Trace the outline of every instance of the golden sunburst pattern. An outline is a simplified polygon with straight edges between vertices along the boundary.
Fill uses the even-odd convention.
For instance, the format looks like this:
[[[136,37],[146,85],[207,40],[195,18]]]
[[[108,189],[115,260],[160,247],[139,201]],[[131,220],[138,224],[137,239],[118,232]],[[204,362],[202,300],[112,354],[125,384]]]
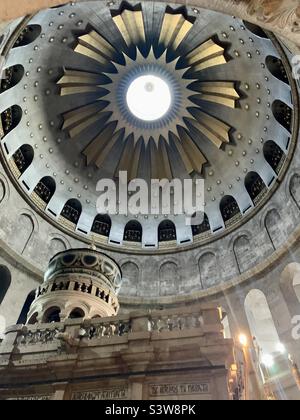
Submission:
[[[115,176],[121,170],[126,170],[130,180],[138,176],[141,152],[147,157],[152,178],[166,178],[171,179],[175,177],[172,166],[172,156],[176,153],[188,174],[196,173],[201,174],[203,165],[208,161],[201,150],[201,141],[208,140],[218,148],[230,141],[230,126],[207,112],[201,103],[209,102],[235,109],[239,97],[234,82],[224,81],[205,81],[193,75],[206,69],[225,64],[227,60],[224,48],[215,39],[210,39],[183,55],[179,51],[182,44],[195,24],[181,13],[168,8],[165,13],[155,41],[149,41],[149,35],[145,28],[143,12],[140,8],[130,10],[126,8],[112,16],[114,24],[124,44],[117,49],[93,28],[78,37],[74,51],[99,63],[103,71],[96,73],[65,68],[64,74],[58,82],[61,96],[74,95],[89,95],[85,104],[63,114],[64,123],[63,127],[72,139],[77,139],[96,123],[100,131],[82,151],[88,165],[92,164],[100,168],[118,142],[122,142],[121,158],[114,169]],[[172,92],[172,105],[166,115],[157,121],[149,122],[140,120],[131,114],[126,103],[126,92],[130,81],[141,74],[156,74],[167,80]],[[129,51],[134,50],[134,56]]]

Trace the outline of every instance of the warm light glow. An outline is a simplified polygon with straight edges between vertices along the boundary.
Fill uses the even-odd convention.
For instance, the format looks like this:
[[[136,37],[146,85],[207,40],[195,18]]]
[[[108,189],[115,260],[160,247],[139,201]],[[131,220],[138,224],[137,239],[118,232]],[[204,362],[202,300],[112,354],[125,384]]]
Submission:
[[[237,364],[231,364],[231,371],[233,372],[237,372],[238,369]]]
[[[272,355],[268,354],[264,354],[261,359],[262,364],[266,367],[271,368],[274,364],[274,359]]]
[[[277,343],[276,347],[276,351],[281,352],[279,353],[284,354],[286,351],[285,347],[282,343],[278,342],[280,343]]]
[[[168,84],[162,79],[153,75],[142,75],[144,76],[137,77],[129,86],[126,97],[127,104],[129,109],[134,116],[145,121],[154,121],[164,116],[170,108],[171,102],[171,93]]]
[[[238,338],[239,338],[239,340],[240,344],[244,347],[246,347],[248,342],[247,338],[245,334],[240,334]]]

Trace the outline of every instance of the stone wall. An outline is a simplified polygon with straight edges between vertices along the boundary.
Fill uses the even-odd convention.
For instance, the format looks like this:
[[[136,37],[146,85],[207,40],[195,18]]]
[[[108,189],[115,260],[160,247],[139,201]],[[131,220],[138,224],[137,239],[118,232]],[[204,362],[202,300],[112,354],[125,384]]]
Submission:
[[[9,329],[4,340],[0,346],[0,399],[28,399],[123,400],[206,399],[223,400],[243,398],[242,388],[238,391],[239,380],[243,383],[244,378],[231,367],[235,362],[238,367],[241,360],[236,357],[241,352],[233,347],[233,341],[223,338],[219,312],[217,307],[210,305],[197,305],[174,310],[133,312],[128,315],[89,321],[75,320],[67,320],[63,323],[43,324],[25,327],[17,326]],[[33,385],[38,382],[39,387]]]
[[[211,244],[182,252],[174,252],[170,255],[136,255],[118,251],[105,251],[123,267],[126,274],[121,296],[128,297],[136,297],[141,296],[145,299],[161,295],[166,297],[166,286],[170,295],[186,295],[195,292],[199,292],[198,296],[207,295],[212,286],[222,288],[233,279],[236,284],[240,276],[250,278],[256,274],[256,266],[269,264],[271,268],[274,263],[272,255],[275,251],[283,253],[286,263],[293,262],[298,254],[297,250],[290,254],[287,249],[290,235],[294,234],[292,242],[296,248],[297,240],[297,229],[300,219],[299,201],[295,192],[295,180],[300,172],[298,150],[287,175],[270,201],[261,212],[255,216],[241,228]],[[61,232],[32,210],[16,190],[2,169],[0,174],[1,186],[1,198],[0,207],[1,215],[0,238],[10,250],[15,252],[21,264],[26,261],[30,265],[39,269],[41,274],[46,268],[49,260],[52,256],[66,248],[86,246],[85,244]],[[174,273],[173,280],[165,265],[170,264]],[[215,289],[210,291],[216,293]]]

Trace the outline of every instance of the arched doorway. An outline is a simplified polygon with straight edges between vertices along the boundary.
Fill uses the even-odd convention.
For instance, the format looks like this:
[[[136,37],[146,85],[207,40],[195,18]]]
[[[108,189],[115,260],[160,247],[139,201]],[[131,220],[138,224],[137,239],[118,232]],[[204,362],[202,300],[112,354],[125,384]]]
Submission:
[[[35,290],[34,290],[30,292],[27,297],[24,304],[18,319],[17,324],[25,324],[27,320],[27,316],[31,305],[35,298]]]
[[[0,304],[1,304],[10,286],[11,282],[11,274],[8,268],[5,266],[0,265]]]

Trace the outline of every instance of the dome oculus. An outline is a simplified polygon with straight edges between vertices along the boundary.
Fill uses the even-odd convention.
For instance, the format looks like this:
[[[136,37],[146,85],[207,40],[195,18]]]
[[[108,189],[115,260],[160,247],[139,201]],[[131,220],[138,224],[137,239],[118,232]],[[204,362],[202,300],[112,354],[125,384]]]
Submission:
[[[154,121],[163,117],[168,111],[171,105],[171,94],[169,86],[163,79],[153,75],[142,75],[132,81],[127,91],[126,100],[129,109],[135,117],[145,121]]]

